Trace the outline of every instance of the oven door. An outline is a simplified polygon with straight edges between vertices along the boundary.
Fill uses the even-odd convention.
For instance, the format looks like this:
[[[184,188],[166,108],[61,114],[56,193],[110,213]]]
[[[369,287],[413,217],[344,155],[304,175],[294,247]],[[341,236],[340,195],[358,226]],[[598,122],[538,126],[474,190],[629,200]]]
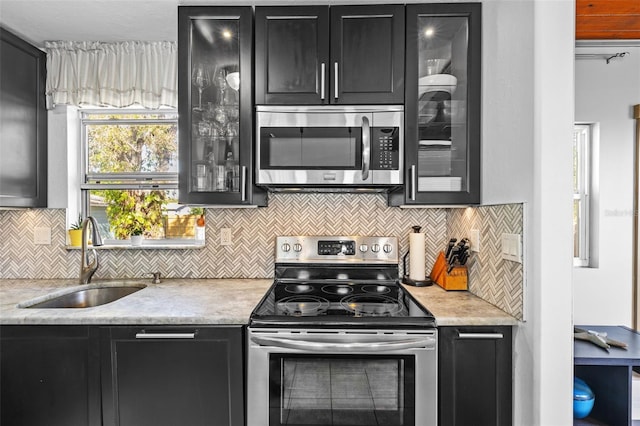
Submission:
[[[437,424],[437,330],[411,332],[405,331],[274,330],[250,328],[248,334],[248,424],[255,426],[299,426],[351,425],[428,426]]]

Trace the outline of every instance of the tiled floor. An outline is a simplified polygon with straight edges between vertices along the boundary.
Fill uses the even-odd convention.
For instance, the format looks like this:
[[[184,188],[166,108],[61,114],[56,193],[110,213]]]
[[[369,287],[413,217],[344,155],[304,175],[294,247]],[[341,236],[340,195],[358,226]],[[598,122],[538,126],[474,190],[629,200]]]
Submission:
[[[320,424],[333,425],[388,425],[401,424],[403,399],[399,363],[393,360],[365,361],[336,359],[332,360],[301,359],[285,361],[283,376],[283,399],[282,404],[283,424],[310,425]]]

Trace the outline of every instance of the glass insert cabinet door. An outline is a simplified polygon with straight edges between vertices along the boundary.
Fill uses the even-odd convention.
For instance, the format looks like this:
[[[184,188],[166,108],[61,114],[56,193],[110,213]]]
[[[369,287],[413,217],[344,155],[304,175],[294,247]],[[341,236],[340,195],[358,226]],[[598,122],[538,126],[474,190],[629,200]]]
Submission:
[[[182,202],[201,203],[240,203],[249,202],[251,175],[252,140],[251,117],[252,98],[251,91],[252,67],[251,62],[252,28],[252,13],[250,7],[179,7],[179,90],[181,94],[179,111],[180,149],[180,198]]]
[[[480,4],[459,5],[407,5],[407,82],[406,87],[407,153],[407,183],[405,194],[407,203],[431,203],[438,204],[479,203],[480,185]]]

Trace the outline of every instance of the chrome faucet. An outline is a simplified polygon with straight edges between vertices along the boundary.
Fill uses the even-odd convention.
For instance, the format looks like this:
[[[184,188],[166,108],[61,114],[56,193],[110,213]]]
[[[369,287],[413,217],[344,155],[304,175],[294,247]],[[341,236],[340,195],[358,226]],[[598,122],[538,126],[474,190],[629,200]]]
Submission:
[[[99,265],[97,253],[95,249],[91,247],[91,251],[93,255],[93,260],[89,263],[89,255],[87,245],[87,239],[86,234],[89,223],[91,224],[92,232],[92,246],[100,246],[103,244],[98,229],[97,223],[93,217],[88,216],[82,224],[81,268],[80,269],[80,284],[86,284],[90,283],[92,277],[98,268]]]

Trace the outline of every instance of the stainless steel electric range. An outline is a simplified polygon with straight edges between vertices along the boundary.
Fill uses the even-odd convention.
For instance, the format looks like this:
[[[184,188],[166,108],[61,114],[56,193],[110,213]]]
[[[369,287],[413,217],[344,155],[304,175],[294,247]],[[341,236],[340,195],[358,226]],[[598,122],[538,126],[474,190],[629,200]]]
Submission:
[[[348,236],[291,236],[276,238],[275,281],[251,315],[247,334],[248,346],[248,426],[308,425],[319,426],[331,425],[360,426],[386,425],[391,426],[428,426],[437,424],[437,332],[435,317],[402,288],[398,280],[398,243],[396,237]]]

